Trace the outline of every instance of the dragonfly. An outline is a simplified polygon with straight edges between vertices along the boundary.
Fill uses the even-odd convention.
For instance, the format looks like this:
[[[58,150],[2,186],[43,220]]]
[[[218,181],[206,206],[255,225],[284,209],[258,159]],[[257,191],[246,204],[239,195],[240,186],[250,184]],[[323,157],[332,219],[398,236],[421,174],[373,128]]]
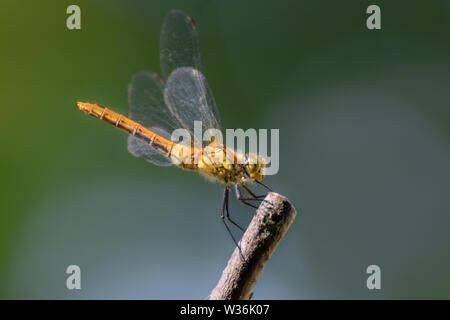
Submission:
[[[202,62],[197,28],[192,18],[181,10],[171,10],[163,21],[160,39],[160,65],[162,76],[149,71],[141,71],[133,75],[128,90],[129,113],[128,117],[96,103],[84,102],[77,102],[78,108],[88,114],[129,133],[128,142],[128,149],[130,153],[158,166],[176,165],[187,170],[194,170],[206,176],[224,183],[225,187],[221,209],[221,219],[232,239],[242,254],[240,247],[230,229],[229,222],[244,232],[245,230],[230,217],[229,208],[229,198],[230,188],[234,185],[237,199],[249,207],[257,208],[254,201],[263,201],[266,195],[258,196],[249,188],[249,184],[256,183],[271,191],[269,187],[262,183],[267,165],[266,159],[259,154],[235,152],[217,140],[210,141],[206,149],[199,143],[202,139],[195,139],[194,121],[201,121],[202,131],[209,129],[221,129],[220,116],[210,87],[202,71]],[[194,142],[182,143],[171,140],[171,132],[181,127],[194,137]]]

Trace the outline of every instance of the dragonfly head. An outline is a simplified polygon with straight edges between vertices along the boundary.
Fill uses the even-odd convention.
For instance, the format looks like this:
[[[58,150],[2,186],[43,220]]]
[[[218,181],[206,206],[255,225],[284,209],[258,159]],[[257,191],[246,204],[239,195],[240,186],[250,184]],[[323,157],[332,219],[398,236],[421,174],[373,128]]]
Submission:
[[[265,169],[267,165],[267,162],[265,158],[257,154],[249,153],[248,154],[247,152],[244,166],[245,166],[246,170],[251,178],[252,178],[259,181],[263,179],[265,175]]]

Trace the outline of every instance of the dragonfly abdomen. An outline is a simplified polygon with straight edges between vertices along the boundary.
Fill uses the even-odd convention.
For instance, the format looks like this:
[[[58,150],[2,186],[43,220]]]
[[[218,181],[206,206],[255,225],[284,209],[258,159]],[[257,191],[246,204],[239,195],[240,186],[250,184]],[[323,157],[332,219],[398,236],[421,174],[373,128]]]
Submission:
[[[162,154],[171,159],[173,158],[172,151],[177,144],[159,135],[127,117],[110,109],[103,107],[97,104],[89,103],[77,102],[79,109],[92,116],[115,126],[146,142],[151,146]]]

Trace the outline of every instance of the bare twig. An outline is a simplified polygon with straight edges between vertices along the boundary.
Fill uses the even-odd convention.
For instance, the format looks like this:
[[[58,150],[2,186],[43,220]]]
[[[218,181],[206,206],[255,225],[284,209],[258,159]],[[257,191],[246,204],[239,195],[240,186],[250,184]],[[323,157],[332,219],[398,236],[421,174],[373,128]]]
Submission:
[[[250,299],[252,295],[252,290],[257,280],[279,243],[283,238],[296,215],[296,210],[286,198],[276,193],[271,192],[266,197],[257,210],[256,213],[243,236],[240,242],[241,248],[245,260],[244,262],[237,247],[235,249],[216,287],[211,293],[209,297],[210,300],[227,300]]]

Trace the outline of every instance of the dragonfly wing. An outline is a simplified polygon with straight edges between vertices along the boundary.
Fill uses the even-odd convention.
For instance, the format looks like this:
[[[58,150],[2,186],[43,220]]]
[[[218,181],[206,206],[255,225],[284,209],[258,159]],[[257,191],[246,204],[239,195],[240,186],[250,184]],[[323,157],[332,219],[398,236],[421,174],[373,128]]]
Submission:
[[[164,79],[167,79],[174,70],[181,67],[192,67],[201,71],[202,67],[201,57],[198,32],[192,18],[182,11],[178,10],[173,10],[168,13],[165,19],[162,27],[160,39],[160,60],[161,68]]]
[[[182,126],[165,105],[163,96],[164,82],[159,76],[151,72],[142,71],[137,73],[133,76],[128,90],[129,108],[129,118],[139,123],[145,127],[170,140],[170,132]],[[134,156],[141,157],[154,164],[161,166],[166,166],[174,164],[168,159],[146,143],[130,135],[128,142],[128,149]]]
[[[169,132],[181,127],[180,123],[172,114],[165,104],[163,95],[164,89],[164,81],[155,73],[146,71],[142,71],[133,75],[128,89],[129,111],[129,118],[148,128],[153,127],[157,127]]]
[[[158,151],[152,147],[147,143],[129,134],[128,141],[128,149],[130,153],[137,157],[141,157],[153,164],[160,166],[170,166],[175,164],[172,161]],[[169,134],[163,130],[159,128],[149,128],[149,129],[166,138],[170,138]]]
[[[167,81],[164,93],[164,99],[167,106],[170,111],[181,125],[190,132],[191,136],[201,143],[203,134],[207,129],[214,128],[220,130],[220,123],[218,119],[217,107],[211,90],[206,79],[201,72],[195,69],[187,67],[181,67],[172,72]],[[202,121],[202,132],[194,132],[194,121]]]

